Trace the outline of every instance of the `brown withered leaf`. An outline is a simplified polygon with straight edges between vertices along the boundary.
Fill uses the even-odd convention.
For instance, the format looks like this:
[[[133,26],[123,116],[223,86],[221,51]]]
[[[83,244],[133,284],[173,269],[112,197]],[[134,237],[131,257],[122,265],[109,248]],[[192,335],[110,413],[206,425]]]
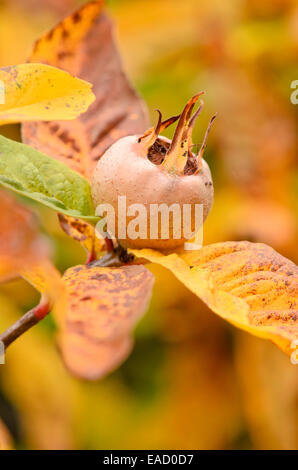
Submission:
[[[23,141],[33,146],[39,150],[63,162],[89,179],[98,160],[106,149],[116,140],[125,135],[142,133],[148,125],[147,112],[143,103],[130,84],[123,70],[120,56],[114,41],[112,22],[103,11],[103,1],[95,1],[87,4],[59,24],[40,39],[36,44],[29,61],[49,64],[65,70],[92,83],[96,100],[86,113],[82,117],[70,122],[60,121],[23,124]]]
[[[24,206],[19,203],[8,193],[4,191],[0,191],[0,281],[2,282],[15,276],[24,268],[31,265],[44,256],[47,250],[44,242],[39,235],[37,223],[32,213]]]
[[[125,360],[131,350],[132,344],[131,332],[136,322],[145,311],[148,305],[154,280],[153,275],[143,266],[133,266],[111,268],[84,266],[76,266],[67,270],[63,278],[67,293],[66,305],[64,314],[60,313],[55,316],[60,327],[59,343],[65,363],[69,370],[77,376],[91,380],[99,379],[112,370]]]
[[[196,251],[165,255],[156,251],[147,249],[139,250],[131,250],[135,255],[161,265],[172,271],[180,281],[199,297],[218,315],[236,326],[262,338],[270,339],[279,347],[289,355],[293,352],[293,341],[298,339],[298,268],[294,263],[279,254],[268,245],[243,242],[228,242],[213,244]]]
[[[99,239],[96,235],[94,227],[89,224],[83,220],[67,216],[63,214],[58,214],[59,223],[64,232],[72,238],[77,241],[90,253],[98,254],[105,250],[105,243],[103,239]]]

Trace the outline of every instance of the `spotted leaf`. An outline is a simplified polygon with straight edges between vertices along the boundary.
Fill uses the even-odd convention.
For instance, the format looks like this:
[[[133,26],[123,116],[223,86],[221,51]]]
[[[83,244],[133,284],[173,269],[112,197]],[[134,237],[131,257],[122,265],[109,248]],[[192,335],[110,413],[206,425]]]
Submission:
[[[147,308],[150,299],[153,282],[153,275],[143,266],[125,266],[118,268],[112,268],[81,266],[77,266],[67,270],[63,278],[67,293],[66,310],[63,314],[55,315],[60,326],[59,343],[65,363],[72,373],[80,377],[93,380],[103,376],[115,368],[126,359],[131,350],[132,344],[131,332],[136,322],[143,314]]]
[[[94,101],[94,96],[91,90],[91,84],[74,77],[68,73],[55,67],[43,64],[33,63],[13,66],[0,69],[0,125],[17,122],[48,120],[46,121],[61,119],[66,120],[70,120],[75,118],[87,110],[88,106]]]
[[[284,351],[288,354],[292,354],[294,342],[298,339],[298,269],[296,265],[279,254],[268,245],[244,242],[228,242],[209,245],[197,251],[176,254],[164,255],[156,251],[147,249],[139,250],[132,250],[135,255],[166,267],[175,274],[177,278],[199,297],[216,313],[221,317],[236,326],[262,338],[270,339]]]

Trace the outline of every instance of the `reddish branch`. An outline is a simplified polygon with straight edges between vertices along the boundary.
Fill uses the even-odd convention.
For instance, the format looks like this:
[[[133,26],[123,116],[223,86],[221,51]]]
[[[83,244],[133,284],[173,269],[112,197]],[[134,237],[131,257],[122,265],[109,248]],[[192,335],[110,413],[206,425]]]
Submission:
[[[0,341],[5,345],[5,349],[14,341],[20,336],[37,323],[41,320],[49,313],[50,309],[48,302],[42,301],[38,306],[37,306],[25,314],[16,322],[12,325],[4,332],[0,336]]]

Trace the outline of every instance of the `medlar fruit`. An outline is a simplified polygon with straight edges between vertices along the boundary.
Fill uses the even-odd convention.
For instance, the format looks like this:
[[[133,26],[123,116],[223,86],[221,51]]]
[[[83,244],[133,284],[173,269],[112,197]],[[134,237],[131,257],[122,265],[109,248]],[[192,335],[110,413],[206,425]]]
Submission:
[[[160,111],[157,125],[151,128],[142,135],[133,135],[124,137],[115,142],[102,156],[95,169],[92,182],[92,195],[95,206],[110,204],[115,211],[114,235],[123,247],[130,248],[151,248],[165,250],[171,250],[181,246],[188,238],[185,233],[194,235],[199,228],[196,223],[196,206],[201,205],[201,224],[205,220],[212,206],[214,194],[211,173],[208,165],[202,157],[206,146],[206,139],[215,116],[210,121],[201,147],[197,155],[193,153],[192,130],[195,122],[203,107],[203,102],[192,116],[192,110],[202,92],[189,99],[181,115],[163,121]],[[158,134],[178,120],[178,123],[172,141]],[[168,221],[160,215],[162,207],[168,215]],[[134,229],[139,228],[139,232],[129,230],[129,224],[133,224]],[[188,217],[184,216],[183,208],[188,207]],[[177,228],[174,222],[179,221],[179,209],[181,226]],[[123,196],[127,197],[123,208]]]

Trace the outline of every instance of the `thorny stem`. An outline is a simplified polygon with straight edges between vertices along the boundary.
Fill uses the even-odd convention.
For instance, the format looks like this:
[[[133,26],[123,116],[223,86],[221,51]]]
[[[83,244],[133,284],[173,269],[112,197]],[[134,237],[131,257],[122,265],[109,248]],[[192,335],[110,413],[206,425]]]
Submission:
[[[5,331],[0,336],[0,341],[4,345],[5,351],[9,345],[44,318],[49,313],[51,308],[49,302],[45,299],[43,297],[38,305],[26,313]],[[93,267],[99,266],[104,267],[118,267],[133,262],[134,256],[128,253],[122,246],[118,244],[117,247],[107,252],[103,257],[98,260],[93,260],[87,265]]]

